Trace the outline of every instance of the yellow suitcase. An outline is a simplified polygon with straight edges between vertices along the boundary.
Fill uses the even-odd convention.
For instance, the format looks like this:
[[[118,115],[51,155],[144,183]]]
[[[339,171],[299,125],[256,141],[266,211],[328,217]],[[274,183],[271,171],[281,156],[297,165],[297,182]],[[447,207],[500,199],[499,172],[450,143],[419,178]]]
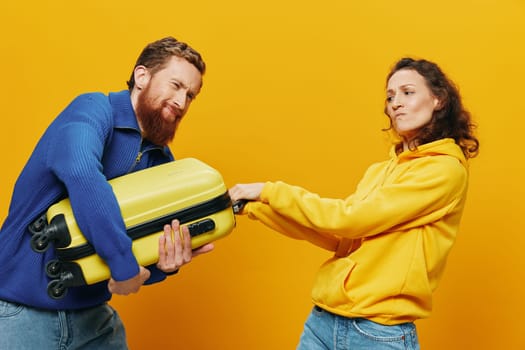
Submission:
[[[146,266],[158,262],[158,243],[159,235],[163,234],[163,226],[175,219],[188,226],[192,240],[192,248],[196,248],[223,237],[231,232],[235,226],[234,208],[220,173],[208,165],[194,158],[186,158],[114,178],[109,181],[119,203],[128,234],[133,240],[132,248],[139,264]],[[48,296],[57,299],[62,298],[69,287],[93,284],[110,278],[110,271],[102,258],[97,255],[92,245],[85,239],[77,225],[67,198],[50,207],[43,217],[33,223],[29,228],[32,233],[31,246],[36,252],[43,252],[53,245],[56,251],[57,259],[49,262],[46,267],[47,274],[52,279],[48,286]]]

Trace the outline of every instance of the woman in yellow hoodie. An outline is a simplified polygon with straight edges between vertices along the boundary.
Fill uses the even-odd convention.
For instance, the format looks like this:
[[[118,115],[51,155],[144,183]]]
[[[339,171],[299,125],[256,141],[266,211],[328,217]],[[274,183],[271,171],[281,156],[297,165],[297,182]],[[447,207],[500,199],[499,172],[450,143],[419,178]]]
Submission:
[[[396,63],[387,77],[385,112],[390,121],[390,127],[401,140],[392,146],[389,159],[370,166],[353,194],[343,199],[323,198],[302,188],[281,182],[238,184],[229,190],[233,200],[248,200],[241,212],[290,237],[306,240],[320,247],[334,251],[334,255],[321,266],[313,286],[312,295],[314,307],[306,323],[298,346],[298,350],[335,349],[339,350],[378,349],[420,349],[414,320],[430,316],[432,304],[432,294],[441,278],[448,254],[455,240],[464,206],[468,183],[467,159],[477,156],[479,143],[474,134],[470,115],[463,107],[458,90],[434,62],[404,58]]]

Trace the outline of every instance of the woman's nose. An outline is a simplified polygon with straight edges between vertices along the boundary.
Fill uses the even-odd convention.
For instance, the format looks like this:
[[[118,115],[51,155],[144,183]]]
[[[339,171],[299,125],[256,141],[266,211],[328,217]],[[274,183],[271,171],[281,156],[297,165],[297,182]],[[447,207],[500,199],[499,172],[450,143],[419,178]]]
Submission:
[[[397,95],[393,98],[392,103],[392,108],[395,110],[402,106],[402,102],[400,97]]]

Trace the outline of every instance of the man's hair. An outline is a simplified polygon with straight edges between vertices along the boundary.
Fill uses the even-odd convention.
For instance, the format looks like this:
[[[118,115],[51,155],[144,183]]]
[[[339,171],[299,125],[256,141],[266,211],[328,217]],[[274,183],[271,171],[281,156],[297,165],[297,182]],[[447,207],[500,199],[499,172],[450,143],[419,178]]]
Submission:
[[[418,144],[424,144],[444,138],[453,138],[460,147],[467,158],[471,158],[477,155],[479,147],[479,141],[473,134],[473,130],[475,126],[471,121],[470,113],[464,109],[458,89],[455,85],[442,71],[437,64],[423,59],[417,60],[410,58],[402,58],[393,67],[387,77],[387,83],[394,73],[404,69],[417,71],[424,78],[427,86],[431,91],[433,95],[437,97],[439,101],[439,108],[434,111],[431,121],[419,130],[415,139],[411,141],[410,148],[416,148]],[[390,128],[393,126],[391,120]],[[387,114],[385,105],[385,114]]]
[[[199,53],[187,44],[172,37],[166,37],[149,44],[144,48],[137,61],[131,74],[131,76],[127,84],[130,91],[132,90],[135,84],[134,75],[134,71],[136,67],[141,65],[146,67],[152,75],[164,68],[171,57],[175,56],[183,58],[196,67],[199,72],[204,75],[206,68],[205,63]]]

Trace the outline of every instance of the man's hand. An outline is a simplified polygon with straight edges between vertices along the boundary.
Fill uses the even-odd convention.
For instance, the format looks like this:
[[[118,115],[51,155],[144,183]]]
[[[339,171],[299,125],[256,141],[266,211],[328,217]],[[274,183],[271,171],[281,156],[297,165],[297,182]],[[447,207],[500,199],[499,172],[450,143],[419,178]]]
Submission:
[[[156,267],[166,273],[174,272],[184,265],[190,262],[194,256],[209,252],[214,249],[214,245],[210,243],[196,249],[192,251],[191,244],[191,238],[187,226],[181,227],[178,220],[173,220],[171,225],[164,225],[164,233],[159,238],[159,260]],[[139,274],[128,280],[118,282],[111,278],[108,283],[108,288],[110,292],[114,294],[125,295],[138,292],[140,288],[151,275],[150,271],[144,267],[140,266]]]
[[[192,251],[191,243],[191,239],[188,227],[180,225],[178,220],[173,220],[171,225],[164,225],[164,234],[159,237],[159,260],[156,267],[166,273],[174,272],[184,265],[190,262],[193,257],[213,250],[214,246],[210,243],[196,249]]]
[[[124,281],[115,281],[112,277],[108,283],[108,288],[111,294],[127,295],[131,293],[136,293],[144,283],[150,276],[150,271],[140,265],[140,270],[138,274],[132,278]]]

